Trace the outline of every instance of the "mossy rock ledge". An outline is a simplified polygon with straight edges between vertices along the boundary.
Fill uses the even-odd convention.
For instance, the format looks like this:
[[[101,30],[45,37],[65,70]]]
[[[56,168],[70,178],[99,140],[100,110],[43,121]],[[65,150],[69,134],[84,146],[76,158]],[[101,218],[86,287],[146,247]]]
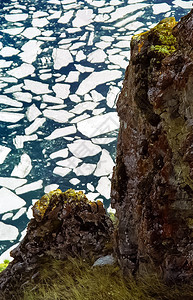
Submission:
[[[117,103],[117,109],[120,120],[120,127],[117,146],[117,157],[112,180],[111,203],[117,212],[118,224],[115,249],[121,267],[126,274],[143,274],[144,270],[157,270],[167,282],[185,282],[193,279],[193,53],[192,49],[193,43],[193,10],[177,23],[173,17],[162,20],[158,25],[146,32],[133,37],[131,43],[131,57],[129,65],[126,71],[122,90]]]
[[[13,293],[16,289],[22,293],[22,289],[29,283],[38,281],[39,270],[41,265],[53,259],[64,260],[70,257],[78,257],[92,263],[99,257],[112,252],[112,239],[113,225],[104,208],[103,203],[99,201],[93,202],[89,201],[82,191],[76,192],[71,189],[63,192],[59,189],[44,195],[41,199],[36,202],[33,207],[33,217],[28,224],[26,236],[20,243],[10,254],[14,259],[0,275],[0,291],[6,300],[15,299]]]

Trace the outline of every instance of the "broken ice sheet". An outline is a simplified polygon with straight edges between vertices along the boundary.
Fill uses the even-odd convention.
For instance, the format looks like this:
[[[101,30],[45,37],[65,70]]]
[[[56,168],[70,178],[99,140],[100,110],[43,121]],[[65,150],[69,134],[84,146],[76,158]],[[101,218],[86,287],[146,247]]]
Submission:
[[[30,172],[32,168],[31,159],[28,154],[25,153],[21,156],[19,164],[15,166],[11,174],[11,176],[16,177],[25,178]]]
[[[23,63],[22,65],[9,71],[6,72],[11,76],[13,76],[19,79],[22,78],[27,77],[29,75],[33,74],[35,70],[35,69],[31,64]]]
[[[76,128],[73,124],[73,126],[67,126],[63,128],[59,128],[54,130],[49,136],[45,137],[45,139],[50,140],[51,140],[65,136],[73,134],[77,133],[76,132]]]
[[[5,47],[0,51],[0,55],[4,57],[10,57],[14,55],[17,55],[20,51],[12,47],[7,46]]]
[[[111,182],[108,177],[101,177],[98,182],[98,184],[96,188],[97,191],[103,196],[107,199],[111,198],[110,197],[110,194]]]
[[[78,176],[87,176],[91,174],[92,174],[96,167],[96,165],[94,164],[87,163],[83,163],[83,164],[75,169],[74,168],[74,173]]]
[[[35,134],[31,135],[15,135],[17,136],[13,139],[13,143],[16,148],[16,149],[20,149],[24,147],[24,143],[30,141],[34,141],[38,139],[38,136]]]
[[[11,149],[5,146],[0,145],[0,164],[2,164],[5,160],[9,153],[10,153]]]
[[[16,189],[16,194],[22,194],[32,191],[38,190],[42,188],[43,180],[39,180],[35,182],[34,182],[24,185],[23,186]]]
[[[54,168],[53,172],[54,174],[62,176],[62,177],[68,174],[71,170],[70,168],[61,167],[58,167]]]
[[[13,210],[18,209],[25,205],[26,204],[24,200],[13,193],[13,192],[8,189],[4,187],[0,189],[0,214]],[[6,202],[5,200],[6,198]]]
[[[62,68],[63,67],[67,66],[68,64],[73,62],[73,60],[72,55],[71,55],[69,50],[68,50],[57,48],[58,49],[53,49],[52,57],[54,61],[54,69],[58,70]]]
[[[71,118],[75,115],[67,111],[63,110],[57,110],[45,109],[43,112],[43,114],[45,117],[55,121],[56,122],[61,123],[65,123]]]
[[[20,113],[15,113],[7,112],[3,111],[5,112],[0,111],[0,121],[12,123],[16,123],[22,119],[23,117],[24,119],[24,114]]]
[[[32,39],[37,36],[41,35],[41,30],[40,30],[37,28],[31,27],[29,27],[25,29],[22,33],[22,35],[31,40]]]
[[[56,164],[60,166],[69,168],[73,169],[76,168],[79,163],[83,161],[82,160],[76,157],[71,157],[69,158],[68,158],[64,160],[58,161]]]
[[[115,165],[108,151],[104,149],[103,149],[101,154],[99,162],[97,164],[96,171],[95,169],[94,175],[98,177],[99,177],[111,174],[113,170],[114,165]]]
[[[36,118],[34,121],[29,127],[25,128],[25,134],[28,135],[29,135],[35,132],[45,123],[46,119],[47,118]]]
[[[17,228],[15,226],[6,224],[0,221],[0,241],[5,241],[16,240],[19,234],[19,232]]]
[[[87,140],[85,140],[79,139],[81,140],[77,140],[72,143],[67,145],[68,147],[68,148],[73,155],[79,158],[83,158],[89,156],[93,156],[101,152],[101,147],[97,145],[94,145],[91,141]]]
[[[42,94],[51,93],[51,90],[49,90],[49,85],[44,83],[40,83],[42,82],[26,79],[25,78],[24,83],[25,85],[23,87],[24,89],[29,90],[34,93],[37,94]]]
[[[0,186],[13,190],[14,190],[18,187],[24,185],[27,181],[26,179],[22,179],[10,177],[0,177]]]
[[[86,9],[82,10],[79,10],[77,11],[75,19],[72,21],[73,27],[80,27],[85,26],[91,23],[92,22],[95,15],[93,14],[93,10],[91,9]]]
[[[26,114],[27,118],[30,122],[32,121],[42,114],[40,110],[39,110],[35,104],[33,104],[27,109]]]
[[[68,149],[66,148],[67,149],[62,149],[57,151],[50,154],[50,158],[52,159],[59,158],[59,157],[64,158],[68,157]]]

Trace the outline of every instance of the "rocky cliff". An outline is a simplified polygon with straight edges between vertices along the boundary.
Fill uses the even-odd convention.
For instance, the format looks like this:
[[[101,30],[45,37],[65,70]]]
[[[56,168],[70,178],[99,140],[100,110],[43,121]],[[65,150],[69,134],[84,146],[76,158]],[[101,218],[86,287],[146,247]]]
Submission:
[[[116,209],[119,222],[116,234],[116,245],[115,249],[121,266],[125,273],[142,273],[144,269],[155,268],[168,281],[185,281],[193,278],[193,54],[192,50],[193,42],[193,10],[188,15],[183,17],[178,24],[173,17],[165,19],[150,31],[134,36],[131,42],[131,61],[126,71],[122,91],[118,99],[117,108],[120,119],[120,129],[118,139],[116,167],[113,174],[111,195],[112,199],[112,206]]]

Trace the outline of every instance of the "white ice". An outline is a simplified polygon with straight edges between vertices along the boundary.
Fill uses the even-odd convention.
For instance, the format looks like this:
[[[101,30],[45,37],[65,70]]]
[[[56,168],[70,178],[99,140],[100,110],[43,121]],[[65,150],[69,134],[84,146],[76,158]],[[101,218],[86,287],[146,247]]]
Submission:
[[[27,181],[26,179],[22,179],[9,177],[0,177],[0,186],[2,186],[9,189],[14,190],[20,186],[24,185],[24,183],[25,185]]]
[[[116,102],[116,100],[120,91],[120,89],[118,87],[114,86],[110,86],[107,96],[107,105],[112,108],[115,106]]]
[[[111,13],[111,19],[107,21],[109,22],[113,22],[116,21],[121,18],[122,20],[127,14],[131,13],[135,14],[133,13],[137,10],[141,10],[146,7],[150,5],[148,4],[138,3],[140,4],[134,4],[121,7],[117,8],[116,11]]]
[[[14,28],[5,29],[1,30],[2,32],[15,36],[15,35],[19,35],[24,29],[24,27],[12,27]]]
[[[11,149],[5,146],[0,145],[0,164],[2,164],[5,160],[9,153],[10,153]]]
[[[77,166],[82,160],[76,157],[72,157],[68,158],[64,160],[58,161],[56,164],[62,167],[66,167],[72,169],[76,168]]]
[[[62,128],[58,128],[53,131],[49,136],[45,137],[45,139],[50,140],[51,140],[65,136],[73,134],[77,133],[76,132],[76,128],[73,124],[73,126],[69,126]]]
[[[98,177],[99,177],[111,174],[113,170],[114,165],[115,165],[108,151],[104,149],[103,148],[102,153],[99,162],[97,164],[96,171],[95,169],[94,175]]]
[[[16,220],[20,218],[25,212],[26,214],[27,208],[25,207],[24,207],[20,208],[20,210],[13,216],[12,220]]]
[[[83,158],[89,156],[93,156],[97,154],[101,151],[101,147],[97,145],[94,145],[91,141],[87,140],[86,140],[81,139],[77,140],[72,143],[67,145],[68,147],[68,148],[73,155],[79,158]]]
[[[59,185],[57,184],[51,184],[47,186],[45,186],[44,191],[46,193],[50,193],[48,192],[53,191],[57,189],[58,189]]]
[[[22,78],[26,77],[34,73],[35,69],[31,64],[23,63],[22,65],[9,71],[6,72],[11,76],[13,76],[19,79]]]
[[[57,111],[49,109],[45,109],[43,112],[43,114],[45,117],[55,121],[56,122],[62,123],[66,123],[68,120],[74,116],[74,114],[70,113],[67,111],[63,110],[59,110]]]
[[[72,17],[74,12],[73,11],[72,9],[71,11],[65,12],[62,17],[58,20],[58,23],[66,24],[69,23],[69,22]]]
[[[72,82],[77,82],[79,80],[79,76],[80,72],[76,71],[71,71],[67,77],[65,81],[65,82],[74,83]]]
[[[73,58],[72,55],[71,55],[69,50],[62,49],[56,48],[57,49],[53,49],[52,57],[54,61],[54,69],[58,70],[63,67],[67,66],[68,64],[73,62]]]
[[[25,29],[22,33],[22,35],[31,40],[32,39],[37,36],[41,35],[41,30],[40,30],[37,28],[31,27],[29,27]]]
[[[98,184],[96,188],[97,191],[103,196],[107,199],[111,198],[110,197],[111,182],[108,177],[101,177],[98,182]]]
[[[110,132],[119,128],[119,119],[116,112],[110,112],[103,115],[95,116],[88,119],[82,121],[77,124],[77,127],[80,132],[86,136],[90,138],[93,137]]]
[[[78,43],[74,43],[71,47],[70,45],[70,51],[74,50],[79,49],[86,44],[84,43],[86,42],[76,42]]]
[[[89,72],[93,72],[94,70],[95,69],[91,67],[87,67],[80,65],[75,65],[76,69],[82,73]]]
[[[53,159],[61,157],[64,158],[68,157],[68,149],[66,149],[68,148],[64,149],[54,152],[50,154],[50,158]]]
[[[99,48],[104,49],[110,46],[111,44],[111,42],[99,41],[101,42],[96,43],[95,46]]]
[[[90,117],[90,115],[86,113],[82,114],[79,116],[74,118],[69,122],[72,123],[77,123],[83,120],[85,120],[85,119]]]
[[[14,226],[12,225],[6,224],[0,221],[0,241],[5,241],[16,240],[19,234],[19,233],[18,229]]]
[[[42,82],[26,79],[24,80],[24,84],[25,84],[23,88],[27,90],[29,90],[34,93],[37,94],[44,94],[49,93],[52,91],[50,90],[49,89],[49,85],[44,83],[40,83]]]
[[[9,68],[13,62],[12,61],[0,60],[0,68]]]
[[[53,171],[53,173],[59,175],[63,177],[64,176],[68,174],[71,170],[70,168],[56,167],[55,167]]]
[[[31,191],[38,190],[42,188],[43,180],[38,180],[38,181],[30,183],[16,189],[16,194],[23,194]]]
[[[95,90],[92,90],[91,93],[92,98],[94,102],[98,102],[104,99],[104,96]]]
[[[145,13],[142,11],[140,11],[136,13],[131,15],[132,16],[126,17],[122,20],[117,22],[116,22],[115,26],[117,27],[121,27],[120,28],[126,25],[127,23],[128,25],[129,27],[129,24],[128,23],[134,21],[139,17],[140,17]]]
[[[30,122],[34,120],[39,116],[42,114],[40,110],[39,110],[35,104],[33,104],[27,109],[26,114],[27,118]]]
[[[91,174],[92,174],[96,167],[96,165],[95,164],[83,163],[83,164],[75,169],[74,172],[77,176],[87,176]]]
[[[0,95],[0,103],[3,104],[15,107],[22,107],[23,105],[22,103],[17,101],[18,100],[14,100],[4,95]]]
[[[74,103],[78,103],[82,101],[81,100],[79,96],[75,95],[70,95],[69,97],[71,101],[76,102]]]
[[[49,95],[43,95],[43,97],[42,97],[44,102],[49,103],[59,104],[63,104],[65,102],[60,98],[59,98]]]
[[[25,205],[26,204],[24,200],[8,189],[4,187],[0,189],[0,212],[1,214],[12,210],[18,209]]]
[[[23,88],[23,83],[20,84],[11,86],[11,87],[4,90],[4,93],[13,93],[19,91],[21,91],[22,86]]]
[[[38,54],[41,53],[41,49],[40,46],[42,43],[41,41],[31,40],[28,41],[28,42],[23,45],[21,49],[23,52],[20,54],[18,55],[21,57],[22,61],[27,63],[31,63],[35,61]]]
[[[94,16],[93,11],[92,9],[86,9],[86,8],[83,10],[78,10],[76,14],[76,16],[72,23],[73,25],[73,27],[80,27],[85,26],[89,24],[93,21]]]
[[[45,123],[46,119],[47,118],[36,118],[32,124],[30,126],[25,129],[25,134],[28,135],[29,135],[35,132]]]
[[[102,108],[98,109],[94,109],[92,113],[94,115],[99,115],[103,113],[106,109],[105,108]]]
[[[88,59],[89,62],[93,63],[97,63],[104,62],[106,57],[107,57],[107,56],[103,50],[102,49],[98,49],[94,51],[89,54],[87,59]]]
[[[170,6],[166,3],[161,3],[159,4],[154,4],[152,8],[153,8],[153,14],[158,14],[163,13],[169,11],[170,11]]]
[[[86,58],[86,56],[82,50],[79,50],[76,55],[75,61],[79,61],[87,59]]]
[[[116,136],[115,138],[110,138],[106,137],[108,138],[93,138],[92,141],[94,144],[109,144],[114,141],[116,140]]]
[[[47,18],[34,18],[32,21],[32,26],[35,27],[42,27],[40,28],[47,26],[45,25],[49,24],[49,20],[48,22]]]
[[[43,17],[48,16],[48,13],[43,11],[36,11],[35,13],[34,11],[33,18],[39,18]]]
[[[60,11],[56,11],[54,12],[46,19],[50,20],[55,19],[59,19],[61,15],[62,12]]]
[[[32,101],[32,97],[31,93],[25,92],[15,92],[13,95],[15,99],[16,97],[16,99],[24,102],[31,103]]]
[[[80,180],[76,178],[72,178],[69,182],[74,185],[77,185],[80,181]]]
[[[89,201],[93,201],[101,194],[97,193],[95,193],[89,192],[91,193],[87,193],[86,196],[87,197]]]
[[[174,5],[179,6],[184,9],[192,9],[192,1],[184,1],[180,0],[176,0],[172,2]]]
[[[0,115],[0,121],[13,123],[17,123],[19,121],[23,118],[24,118],[24,114],[20,113],[3,112],[2,112],[1,110]]]
[[[83,95],[87,93],[91,90],[96,88],[97,85],[103,84],[107,82],[115,80],[121,77],[122,77],[122,72],[118,70],[108,71],[110,70],[103,70],[101,71],[92,73],[85,79],[81,82],[76,93],[79,95]]]
[[[11,176],[16,177],[25,178],[30,172],[32,168],[31,159],[28,154],[25,153],[21,156],[19,164],[15,166],[11,174]]]
[[[25,21],[28,17],[28,14],[24,13],[20,14],[11,14],[5,15],[5,17],[6,21],[11,22]]]
[[[74,107],[70,112],[77,114],[81,114],[86,110],[91,110],[91,111],[99,104],[97,103],[88,101],[86,102],[82,102],[78,104],[75,106]]]
[[[2,221],[4,221],[8,219],[11,219],[13,217],[13,213],[7,213],[2,216]]]
[[[68,98],[68,97],[70,93],[70,85],[68,84],[56,83],[53,87],[53,89],[56,95],[56,97],[64,99]]]
[[[144,23],[138,21],[134,21],[136,22],[133,22],[125,26],[126,29],[131,30],[129,31],[135,30],[135,31],[141,27],[145,26],[144,25]]]
[[[5,47],[0,51],[0,55],[4,57],[10,57],[14,55],[17,55],[20,51],[12,47],[7,46]]]
[[[30,141],[34,141],[38,139],[38,136],[35,134],[27,136],[23,135],[16,135],[16,136],[13,140],[13,144],[15,145],[16,149],[22,149],[24,147],[24,143]]]

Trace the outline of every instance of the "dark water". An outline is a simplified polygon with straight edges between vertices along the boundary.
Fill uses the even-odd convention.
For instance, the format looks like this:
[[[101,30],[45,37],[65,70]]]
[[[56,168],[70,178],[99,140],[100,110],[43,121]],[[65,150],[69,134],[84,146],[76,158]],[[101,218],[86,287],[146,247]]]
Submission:
[[[26,225],[31,217],[31,207],[35,200],[40,198],[44,193],[57,188],[64,190],[71,188],[84,191],[90,200],[102,199],[105,206],[109,207],[110,189],[110,181],[116,153],[116,141],[119,124],[115,108],[116,99],[120,91],[125,70],[129,60],[129,46],[132,35],[147,30],[165,17],[173,16],[178,20],[189,11],[192,5],[192,1],[152,1],[86,0],[50,0],[16,1],[1,1],[0,8],[0,121],[0,252],[1,254],[19,241],[25,232]]]

